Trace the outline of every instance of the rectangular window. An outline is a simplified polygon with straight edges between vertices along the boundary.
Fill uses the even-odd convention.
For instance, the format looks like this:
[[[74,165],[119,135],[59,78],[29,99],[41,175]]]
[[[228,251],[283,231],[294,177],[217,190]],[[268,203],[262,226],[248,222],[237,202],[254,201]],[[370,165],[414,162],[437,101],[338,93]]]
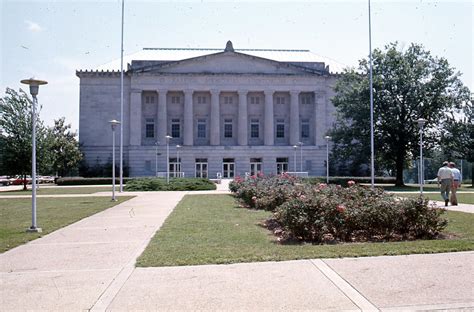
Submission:
[[[302,95],[301,100],[303,105],[304,104],[312,104],[312,100],[311,95]]]
[[[206,96],[198,96],[197,99],[198,104],[205,104],[207,103],[207,99]]]
[[[171,136],[174,138],[180,138],[180,120],[178,119],[172,119],[171,126]]]
[[[145,137],[148,138],[153,138],[154,136],[154,119],[152,118],[146,118],[145,129]]]
[[[310,134],[310,129],[309,120],[307,119],[303,119],[301,122],[301,138],[309,138]]]
[[[172,96],[171,99],[171,103],[174,104],[179,104],[181,103],[181,99],[180,96]]]
[[[279,96],[277,97],[276,98],[276,104],[285,104],[285,97]]]
[[[232,119],[225,119],[224,122],[224,137],[227,138],[232,138],[233,134],[232,123]]]
[[[224,104],[233,104],[233,97],[231,96],[224,96]]]
[[[197,130],[197,137],[200,138],[206,138],[206,119],[198,119]]]
[[[260,97],[256,96],[252,96],[251,98],[250,96],[250,104],[260,104]]]
[[[280,157],[282,158],[276,158],[277,168],[277,174],[281,174],[281,173],[289,171],[288,170],[288,158],[284,157]]]
[[[285,126],[284,119],[277,119],[276,126],[276,137],[279,138],[284,138],[285,136]]]
[[[259,138],[259,119],[251,119],[251,138]]]

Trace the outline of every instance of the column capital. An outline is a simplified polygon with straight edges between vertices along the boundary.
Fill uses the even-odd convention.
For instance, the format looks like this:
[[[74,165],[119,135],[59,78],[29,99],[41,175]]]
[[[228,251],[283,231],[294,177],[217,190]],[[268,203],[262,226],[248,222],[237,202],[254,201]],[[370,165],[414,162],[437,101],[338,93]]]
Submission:
[[[186,89],[182,91],[185,93],[183,94],[188,95],[193,95],[194,91],[193,89]]]
[[[264,90],[265,97],[266,96],[274,96],[272,95],[276,92],[273,90]]]
[[[294,95],[298,96],[301,92],[298,90],[290,90],[289,92],[291,96],[296,96]]]
[[[245,96],[247,95],[249,91],[247,90],[238,90],[237,92],[239,96]]]
[[[159,94],[167,94],[168,90],[169,89],[165,89],[159,88],[161,89],[156,89],[156,92]]]
[[[212,89],[208,91],[210,92],[212,96],[216,96],[216,95],[218,96],[219,95],[221,91],[216,89]]]

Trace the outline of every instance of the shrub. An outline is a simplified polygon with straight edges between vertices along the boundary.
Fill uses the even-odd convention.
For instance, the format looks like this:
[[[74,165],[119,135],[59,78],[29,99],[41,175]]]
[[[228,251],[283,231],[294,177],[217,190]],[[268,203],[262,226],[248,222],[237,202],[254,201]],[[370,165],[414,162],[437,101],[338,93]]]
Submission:
[[[216,190],[216,185],[212,182],[207,179],[193,178],[170,178],[170,184],[166,183],[166,179],[162,178],[139,178],[129,182],[124,189],[127,191],[178,191],[201,190]]]
[[[112,184],[112,178],[94,178],[72,177],[68,177],[66,178],[60,178],[56,179],[56,184],[61,186],[62,185],[108,185]],[[124,183],[128,183],[133,180],[131,178],[123,178]],[[116,178],[116,184],[119,184],[120,182],[119,178]]]
[[[329,184],[336,184],[346,186],[348,181],[354,181],[357,183],[371,183],[371,177],[343,177],[333,176],[329,178]],[[394,184],[396,179],[395,177],[374,177],[374,183],[381,184]],[[315,185],[321,183],[322,181],[326,182],[326,177],[309,177],[307,178],[303,178],[303,182]]]

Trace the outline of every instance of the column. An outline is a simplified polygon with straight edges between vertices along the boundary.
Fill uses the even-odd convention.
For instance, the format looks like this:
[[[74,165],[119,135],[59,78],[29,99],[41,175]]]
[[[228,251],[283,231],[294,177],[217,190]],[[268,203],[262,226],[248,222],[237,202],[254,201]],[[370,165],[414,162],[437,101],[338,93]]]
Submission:
[[[265,96],[264,117],[264,145],[274,145],[274,120],[273,99],[273,95],[274,91],[272,90],[267,90],[265,91],[264,92]]]
[[[211,95],[211,102],[210,125],[210,145],[220,145],[220,110],[219,99],[220,91],[216,90],[212,90],[210,91]]]
[[[166,145],[166,140],[165,138],[167,134],[168,136],[167,123],[167,90],[162,89],[158,90],[157,89],[158,94],[158,98],[157,121],[157,141],[158,141],[160,145]]]
[[[248,91],[245,91],[241,90],[237,92],[239,96],[238,117],[238,143],[240,146],[244,146],[248,145],[248,123],[247,100],[247,95]]]
[[[184,134],[183,141],[183,145],[192,146],[193,144],[193,130],[194,126],[193,109],[193,90],[185,90],[184,93],[184,123],[183,130]]]
[[[326,145],[325,138],[326,133],[327,129],[326,125],[327,117],[328,119],[326,108],[326,96],[324,92],[319,92],[315,92],[314,116],[314,137],[315,145]]]
[[[300,140],[299,129],[300,128],[299,121],[299,91],[290,91],[290,98],[291,96],[290,103],[290,138],[289,142],[292,146],[297,144]]]
[[[133,89],[131,92],[130,97],[130,145],[134,145],[137,146],[141,145],[142,121],[142,90]]]

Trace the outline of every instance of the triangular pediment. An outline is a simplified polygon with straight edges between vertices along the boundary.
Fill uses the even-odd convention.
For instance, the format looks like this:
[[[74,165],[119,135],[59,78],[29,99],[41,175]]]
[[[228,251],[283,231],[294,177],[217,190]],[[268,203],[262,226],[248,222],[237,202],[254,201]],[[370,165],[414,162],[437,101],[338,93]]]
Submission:
[[[258,57],[236,52],[221,52],[219,53],[211,54],[183,60],[170,62],[158,62],[155,64],[148,62],[146,66],[132,66],[132,71],[138,73],[142,72],[153,73],[175,73],[182,74],[186,73],[201,74],[291,74],[295,75],[302,74],[320,74],[309,69],[282,62],[279,62]]]

